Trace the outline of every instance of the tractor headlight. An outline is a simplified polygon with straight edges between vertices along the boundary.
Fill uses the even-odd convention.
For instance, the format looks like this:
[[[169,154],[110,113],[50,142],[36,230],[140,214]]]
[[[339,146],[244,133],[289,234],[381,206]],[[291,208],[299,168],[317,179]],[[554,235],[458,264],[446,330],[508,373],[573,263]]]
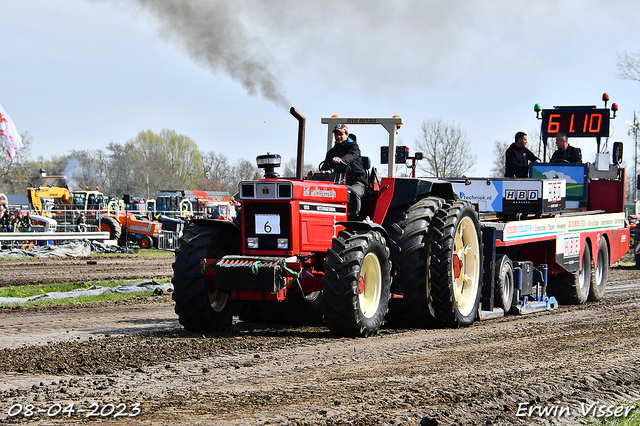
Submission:
[[[257,249],[258,247],[258,238],[256,237],[248,237],[247,240],[247,248],[253,249]]]
[[[277,248],[280,249],[287,249],[289,248],[288,239],[286,238],[278,238],[277,241]]]

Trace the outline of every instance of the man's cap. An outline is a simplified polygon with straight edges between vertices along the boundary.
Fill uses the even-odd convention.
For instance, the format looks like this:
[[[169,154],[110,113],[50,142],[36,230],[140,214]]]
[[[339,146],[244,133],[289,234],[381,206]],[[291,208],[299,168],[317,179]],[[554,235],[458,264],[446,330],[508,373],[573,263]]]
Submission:
[[[340,132],[349,134],[348,133],[348,129],[346,125],[342,123],[338,124],[337,124],[334,130],[334,132]]]

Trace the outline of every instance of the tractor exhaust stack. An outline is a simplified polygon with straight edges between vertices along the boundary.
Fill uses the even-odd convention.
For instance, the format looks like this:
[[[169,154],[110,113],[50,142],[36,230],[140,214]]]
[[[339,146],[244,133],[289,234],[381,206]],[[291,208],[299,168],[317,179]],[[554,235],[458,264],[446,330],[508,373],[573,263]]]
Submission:
[[[306,118],[298,111],[293,107],[291,107],[290,112],[299,122],[298,133],[297,163],[296,166],[296,179],[301,181],[303,176],[304,158],[305,134]]]

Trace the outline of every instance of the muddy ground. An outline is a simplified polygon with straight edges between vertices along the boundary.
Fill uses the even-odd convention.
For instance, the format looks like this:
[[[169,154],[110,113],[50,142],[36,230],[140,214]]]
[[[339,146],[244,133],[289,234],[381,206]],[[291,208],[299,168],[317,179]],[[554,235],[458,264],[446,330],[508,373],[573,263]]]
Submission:
[[[34,258],[30,257],[14,259],[7,261],[0,261],[0,287],[25,285],[30,284],[46,284],[64,282],[82,282],[102,280],[161,278],[172,277],[171,265],[174,257],[149,257],[134,255],[129,256],[94,256],[90,258]]]
[[[243,322],[221,333],[193,334],[185,332],[178,323],[170,295],[160,295],[140,300],[59,308],[0,309],[0,423],[57,424],[108,423],[158,425],[192,424],[203,425],[458,425],[569,424],[599,422],[598,417],[634,412],[613,406],[621,401],[640,401],[640,337],[640,272],[630,267],[612,269],[605,300],[580,306],[560,307],[557,311],[482,321],[467,329],[406,330],[386,329],[378,336],[366,339],[335,338],[322,325],[282,326]],[[108,277],[155,278],[171,276],[171,259],[134,257],[100,260],[95,264],[72,259],[52,260],[0,261],[3,285],[63,280],[90,280]]]

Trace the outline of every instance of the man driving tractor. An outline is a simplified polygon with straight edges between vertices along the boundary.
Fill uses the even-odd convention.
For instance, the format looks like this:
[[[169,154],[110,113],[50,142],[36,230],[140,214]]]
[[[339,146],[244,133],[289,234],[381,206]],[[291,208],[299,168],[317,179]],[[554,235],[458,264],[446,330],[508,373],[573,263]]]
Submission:
[[[361,199],[365,192],[366,178],[366,174],[358,144],[357,144],[355,135],[350,135],[346,124],[337,124],[333,132],[335,140],[335,144],[327,153],[322,168],[326,170],[330,169],[342,174],[346,174],[346,184],[349,190],[349,196],[348,213],[351,220],[358,220],[361,207]]]

